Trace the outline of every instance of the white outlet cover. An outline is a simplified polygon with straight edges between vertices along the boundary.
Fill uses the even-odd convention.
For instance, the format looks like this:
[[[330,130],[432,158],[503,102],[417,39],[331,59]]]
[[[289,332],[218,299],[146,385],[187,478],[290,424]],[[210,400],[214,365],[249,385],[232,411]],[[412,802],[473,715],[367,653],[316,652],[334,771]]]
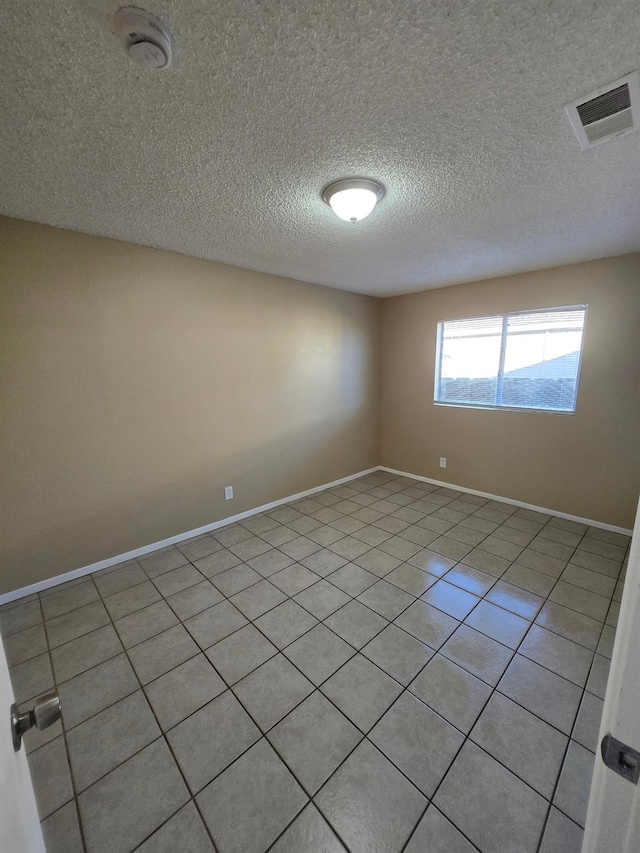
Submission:
[[[444,457],[440,457],[440,463],[439,463],[441,468],[446,468],[447,463],[447,459]]]
[[[225,500],[228,500],[233,499],[233,486],[229,486],[224,488],[225,496]]]

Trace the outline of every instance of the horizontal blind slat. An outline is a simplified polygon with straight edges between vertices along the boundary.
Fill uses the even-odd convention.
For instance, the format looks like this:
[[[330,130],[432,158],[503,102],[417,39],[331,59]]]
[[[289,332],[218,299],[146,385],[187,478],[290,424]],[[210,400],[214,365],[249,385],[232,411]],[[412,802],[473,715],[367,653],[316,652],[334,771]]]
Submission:
[[[500,340],[504,319],[507,324],[506,352],[502,383],[501,407],[541,409],[555,411],[574,411],[586,307],[576,307],[526,312],[522,313],[442,322],[439,326],[440,350],[438,354],[439,373],[436,379],[436,402],[477,405],[496,405],[496,390],[498,383]]]

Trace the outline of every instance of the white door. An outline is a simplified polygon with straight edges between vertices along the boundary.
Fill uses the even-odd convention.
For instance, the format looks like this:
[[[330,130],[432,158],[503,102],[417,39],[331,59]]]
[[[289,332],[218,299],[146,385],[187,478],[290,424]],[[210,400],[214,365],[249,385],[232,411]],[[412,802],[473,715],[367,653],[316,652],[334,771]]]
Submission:
[[[0,640],[0,852],[5,853],[44,853],[45,849],[24,746],[16,753],[13,748],[10,724],[10,707],[14,700],[4,649]]]
[[[630,553],[602,718],[599,741],[608,734],[640,753],[640,509],[639,505]],[[583,844],[583,853],[638,853],[640,849],[640,783],[634,784],[606,767],[598,751],[596,757]]]

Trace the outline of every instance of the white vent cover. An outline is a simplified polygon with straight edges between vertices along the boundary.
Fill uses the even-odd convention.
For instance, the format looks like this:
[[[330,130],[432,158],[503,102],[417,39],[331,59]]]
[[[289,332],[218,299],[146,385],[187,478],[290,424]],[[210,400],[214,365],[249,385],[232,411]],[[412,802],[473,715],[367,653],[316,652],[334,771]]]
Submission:
[[[626,133],[640,129],[640,85],[638,72],[634,72],[587,96],[579,99],[564,107],[582,149],[584,150]]]

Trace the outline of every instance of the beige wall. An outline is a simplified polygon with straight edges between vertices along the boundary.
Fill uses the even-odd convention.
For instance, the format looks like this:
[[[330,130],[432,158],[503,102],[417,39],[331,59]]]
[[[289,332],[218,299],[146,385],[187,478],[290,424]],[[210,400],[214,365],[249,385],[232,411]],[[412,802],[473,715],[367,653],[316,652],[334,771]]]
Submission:
[[[378,464],[379,300],[99,238],[5,218],[0,220],[2,435],[2,543],[0,593],[107,558]],[[225,503],[222,487],[233,484],[236,499]]]
[[[379,464],[630,528],[640,479],[640,254],[425,292],[382,301],[150,249],[0,217],[2,539],[0,593],[104,559]],[[582,302],[590,304],[578,404],[575,416],[484,411],[432,406],[436,324],[438,320]],[[381,314],[383,319],[381,403],[378,397]],[[223,486],[232,484],[236,495],[232,503],[223,501]],[[449,458],[445,472],[437,466],[440,455]]]
[[[381,465],[631,529],[640,486],[640,255],[636,254],[458,286],[388,299],[384,302],[381,416]],[[442,320],[581,303],[589,304],[576,415],[478,410],[433,406],[433,389],[437,323]],[[438,468],[441,455],[448,458],[447,470]]]

